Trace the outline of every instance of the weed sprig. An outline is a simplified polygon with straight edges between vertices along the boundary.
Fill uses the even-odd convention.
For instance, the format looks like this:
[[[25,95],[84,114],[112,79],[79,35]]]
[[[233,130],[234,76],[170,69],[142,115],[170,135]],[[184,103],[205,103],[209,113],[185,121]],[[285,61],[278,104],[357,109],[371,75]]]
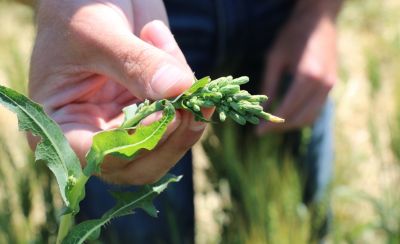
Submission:
[[[268,97],[264,95],[252,95],[245,90],[241,90],[240,86],[249,82],[249,78],[245,76],[233,79],[232,75],[212,80],[208,77],[199,80],[186,92],[176,98],[159,100],[152,103],[148,100],[138,105],[132,105],[125,110],[126,112],[133,111],[134,115],[130,116],[126,114],[126,119],[122,126],[124,128],[136,126],[142,119],[155,112],[163,110],[167,104],[171,103],[175,109],[183,109],[191,112],[195,115],[195,119],[201,121],[210,122],[204,118],[201,112],[201,108],[210,108],[215,107],[220,121],[223,122],[228,117],[241,125],[245,125],[248,122],[252,124],[258,124],[260,119],[277,123],[281,123],[285,121],[280,118],[263,111],[262,103],[267,101]]]

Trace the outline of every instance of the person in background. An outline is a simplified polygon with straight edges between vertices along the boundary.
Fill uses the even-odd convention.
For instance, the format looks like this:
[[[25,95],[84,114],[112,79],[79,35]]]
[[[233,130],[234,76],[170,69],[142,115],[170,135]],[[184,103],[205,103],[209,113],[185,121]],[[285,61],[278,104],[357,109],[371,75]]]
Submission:
[[[84,156],[91,144],[91,138],[96,132],[114,127],[122,122],[121,108],[144,99],[157,99],[177,96],[189,87],[194,79],[193,72],[199,77],[207,76],[216,77],[223,75],[247,75],[259,84],[248,88],[267,95],[277,103],[275,114],[286,119],[283,125],[260,124],[256,129],[259,135],[272,131],[286,132],[312,125],[313,131],[308,153],[309,163],[305,166],[308,172],[304,199],[305,203],[316,201],[321,198],[330,179],[333,158],[332,145],[332,105],[327,99],[329,92],[337,80],[336,65],[336,31],[335,20],[341,4],[341,0],[206,0],[202,1],[182,0],[62,0],[58,1],[40,0],[37,7],[37,35],[31,61],[29,91],[31,98],[43,105],[45,109],[62,128],[71,145],[84,163]],[[162,211],[158,219],[152,219],[139,212],[115,221],[108,228],[104,238],[117,240],[121,243],[194,243],[194,217],[191,154],[185,154],[200,137],[205,127],[205,123],[195,122],[190,114],[180,111],[168,130],[167,138],[157,149],[140,158],[129,161],[109,157],[102,168],[101,180],[95,179],[89,182],[86,199],[82,202],[80,220],[97,217],[111,207],[114,202],[108,196],[107,190],[122,188],[114,184],[139,185],[154,182],[172,168],[174,173],[185,175],[183,182],[171,188],[160,198]],[[176,214],[178,218],[170,217]],[[182,158],[181,162],[174,166]]]

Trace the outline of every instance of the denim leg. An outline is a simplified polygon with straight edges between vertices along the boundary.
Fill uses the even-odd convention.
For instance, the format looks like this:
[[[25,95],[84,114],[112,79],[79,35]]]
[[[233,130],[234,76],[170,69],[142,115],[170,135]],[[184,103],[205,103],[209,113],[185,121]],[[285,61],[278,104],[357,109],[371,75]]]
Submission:
[[[153,218],[139,209],[135,214],[122,217],[115,219],[102,230],[101,240],[105,243],[149,243],[153,244],[162,243],[180,243],[187,244],[194,243],[194,214],[192,172],[191,157],[191,153],[187,153],[171,171],[172,174],[184,176],[180,182],[172,185],[163,193],[155,199],[156,208],[160,210],[158,218]],[[108,184],[102,181],[96,177],[92,177],[87,184],[86,189],[86,197],[82,202],[80,206],[81,210],[77,218],[78,222],[88,219],[98,218],[116,203],[109,193],[111,191],[133,191],[138,188],[132,187],[124,187]]]
[[[319,202],[323,200],[328,186],[331,180],[333,172],[334,148],[334,132],[333,127],[334,105],[332,100],[328,99],[322,110],[321,114],[312,127],[312,133],[309,145],[308,146],[305,169],[306,175],[304,198],[305,203]]]

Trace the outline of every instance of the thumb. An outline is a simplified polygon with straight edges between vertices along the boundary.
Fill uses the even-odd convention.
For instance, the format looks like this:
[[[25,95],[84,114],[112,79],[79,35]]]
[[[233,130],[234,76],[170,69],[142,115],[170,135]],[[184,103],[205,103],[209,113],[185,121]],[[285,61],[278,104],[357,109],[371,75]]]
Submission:
[[[182,54],[173,36],[167,26],[160,21],[153,21],[146,24],[142,30],[141,39],[133,35],[122,35],[118,36],[118,40],[114,41],[109,51],[105,61],[105,67],[102,67],[110,73],[110,75],[124,86],[134,95],[140,98],[158,99],[176,96],[188,89],[193,84],[194,76],[190,68],[186,63]],[[161,46],[161,49],[155,46]]]

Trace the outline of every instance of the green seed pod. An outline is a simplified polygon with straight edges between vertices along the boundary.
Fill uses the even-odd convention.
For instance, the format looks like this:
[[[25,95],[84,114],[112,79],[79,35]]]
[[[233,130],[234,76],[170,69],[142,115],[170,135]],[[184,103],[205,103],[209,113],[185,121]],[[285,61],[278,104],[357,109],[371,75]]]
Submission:
[[[196,104],[193,105],[193,110],[197,112],[198,112],[202,109]]]
[[[263,111],[263,107],[259,105],[254,105],[250,103],[247,103],[242,101],[237,104],[243,109],[241,110],[245,110],[246,112],[253,113],[257,114]]]
[[[260,102],[248,102],[253,105],[257,105],[257,106],[261,104]]]
[[[243,90],[239,92],[234,94],[233,97],[233,99],[237,101],[246,100],[251,98],[251,94],[246,91],[243,91]]]
[[[202,94],[202,99],[205,101],[210,100],[215,103],[219,103],[223,96],[222,93],[218,92],[213,92],[215,93],[206,93]]]
[[[231,95],[236,93],[240,91],[240,86],[238,85],[228,85],[224,86],[220,88],[220,92],[225,95]]]
[[[229,117],[230,117],[236,122],[241,125],[245,125],[246,123],[246,119],[241,115],[232,111],[229,111],[228,113]]]
[[[68,175],[67,182],[66,188],[68,189],[72,189],[75,186],[77,182],[77,178],[75,176],[71,175],[69,177]]]
[[[230,109],[228,106],[222,105],[219,107],[221,111],[227,112],[231,110]]]
[[[186,101],[185,105],[190,108],[191,107],[194,105],[189,101]]]
[[[253,95],[247,100],[251,102],[256,102],[260,103],[264,102],[268,100],[268,97],[264,95]]]
[[[225,121],[227,116],[225,112],[224,111],[220,111],[219,114],[219,118],[221,122],[224,122]]]
[[[209,88],[209,89],[213,89],[214,88],[219,87],[219,83],[224,82],[222,81],[226,80],[226,77],[221,77],[219,78],[214,80],[207,84],[209,85],[205,86]]]
[[[270,121],[276,123],[283,123],[285,120],[276,116],[270,114],[265,112],[263,112],[257,115],[257,116],[267,121]]]
[[[225,78],[225,79],[220,80],[217,84],[218,87],[221,88],[225,86],[230,85],[233,78],[232,76],[228,76],[226,77]]]
[[[215,105],[212,101],[208,100],[198,100],[197,103],[198,106],[203,107],[214,107]]]
[[[245,117],[247,121],[255,125],[259,124],[260,121],[259,118],[255,117],[257,116],[251,115],[249,115]]]
[[[196,96],[192,96],[190,99],[191,102],[194,102],[198,100],[198,97]]]
[[[240,85],[245,84],[249,82],[249,77],[245,76],[241,76],[243,77],[239,77],[234,79],[230,82],[230,84],[235,85]]]
[[[233,102],[229,103],[230,107],[238,113],[242,115],[244,115],[246,112],[244,108],[237,103],[236,102]]]

